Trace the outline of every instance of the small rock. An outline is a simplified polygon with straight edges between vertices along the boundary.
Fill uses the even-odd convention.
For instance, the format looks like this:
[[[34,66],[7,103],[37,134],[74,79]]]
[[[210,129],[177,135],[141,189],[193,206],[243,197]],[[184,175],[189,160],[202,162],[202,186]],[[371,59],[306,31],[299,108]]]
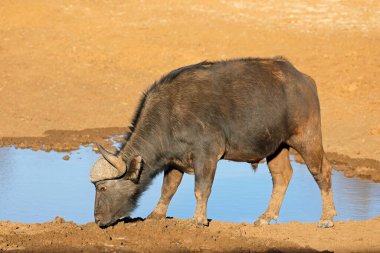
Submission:
[[[57,216],[57,218],[56,216],[52,222],[54,224],[61,224],[65,222],[65,220],[61,217]]]
[[[69,160],[70,158],[70,156],[69,155],[65,155],[63,158],[63,160]]]

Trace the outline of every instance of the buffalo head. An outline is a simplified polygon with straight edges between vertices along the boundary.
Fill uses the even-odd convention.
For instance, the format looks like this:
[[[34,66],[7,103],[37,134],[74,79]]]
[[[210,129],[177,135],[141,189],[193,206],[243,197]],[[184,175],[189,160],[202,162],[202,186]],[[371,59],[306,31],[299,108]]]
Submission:
[[[115,223],[122,217],[127,216],[136,207],[137,197],[139,190],[138,182],[142,167],[142,160],[141,156],[136,156],[130,159],[128,166],[126,161],[121,157],[123,156],[113,154],[97,144],[98,149],[102,155],[102,156],[95,161],[90,173],[90,179],[96,188],[96,192],[94,212],[95,222],[102,227],[106,227]]]

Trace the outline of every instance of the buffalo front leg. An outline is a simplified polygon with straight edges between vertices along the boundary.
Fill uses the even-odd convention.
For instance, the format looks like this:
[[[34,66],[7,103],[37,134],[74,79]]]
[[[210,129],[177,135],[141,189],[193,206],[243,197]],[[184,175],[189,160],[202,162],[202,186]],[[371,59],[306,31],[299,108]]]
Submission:
[[[159,219],[166,218],[166,215],[169,204],[172,198],[177,190],[178,187],[181,182],[183,176],[183,172],[176,169],[172,169],[164,172],[164,176],[163,183],[161,191],[161,196],[156,206],[156,207],[152,212],[147,218],[150,219]]]
[[[289,155],[289,151],[287,147],[283,148],[274,154],[267,158],[268,166],[272,177],[273,187],[271,198],[268,206],[266,210],[259,218],[254,224],[259,225],[269,224],[271,220],[277,220],[282,203],[289,183],[292,176],[293,171],[290,162]]]
[[[196,225],[201,226],[208,226],[209,223],[207,217],[207,203],[211,192],[212,184],[214,179],[216,168],[217,160],[209,160],[202,164],[201,164],[195,168],[195,187],[196,207],[193,219]]]

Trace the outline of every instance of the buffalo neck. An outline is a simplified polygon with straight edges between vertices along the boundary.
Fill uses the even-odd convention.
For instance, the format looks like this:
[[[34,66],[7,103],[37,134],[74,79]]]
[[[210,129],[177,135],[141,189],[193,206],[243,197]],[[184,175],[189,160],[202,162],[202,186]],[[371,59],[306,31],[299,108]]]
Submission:
[[[149,135],[145,133],[143,134],[139,132],[133,132],[126,144],[121,151],[122,151],[124,155],[124,159],[128,166],[132,159],[136,156],[141,156],[143,161],[143,172],[141,177],[146,177],[153,178],[157,174],[164,170],[166,161],[164,149],[162,140],[160,140],[160,136],[151,134]]]

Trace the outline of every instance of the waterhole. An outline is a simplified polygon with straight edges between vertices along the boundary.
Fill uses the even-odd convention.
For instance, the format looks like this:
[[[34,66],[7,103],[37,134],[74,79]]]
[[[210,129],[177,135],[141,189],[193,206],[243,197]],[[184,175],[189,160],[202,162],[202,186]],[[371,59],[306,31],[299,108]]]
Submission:
[[[51,221],[56,216],[81,224],[93,221],[93,210],[95,190],[88,177],[89,171],[94,161],[99,155],[93,152],[91,147],[81,147],[79,151],[70,152],[68,161],[63,159],[66,153],[36,151],[12,148],[0,148],[0,220],[31,223]],[[272,187],[271,177],[266,164],[260,164],[256,172],[252,170],[250,164],[225,161],[219,161],[217,170],[208,206],[208,218],[221,221],[236,222],[253,222],[266,208],[270,198]],[[346,178],[342,172],[333,171],[333,188],[334,198],[338,215],[335,220],[364,220],[380,215],[380,184],[354,178]],[[305,165],[297,163],[292,160],[292,164],[294,172],[281,209],[278,222],[298,221],[303,222],[317,222],[321,213],[321,197],[317,185]],[[194,177],[186,174],[169,207],[167,215],[172,217],[183,218],[192,218],[195,207],[194,186]],[[139,202],[139,207],[130,215],[134,217],[146,217],[154,208],[159,198],[163,175],[159,174],[154,180],[151,186],[143,195]]]

